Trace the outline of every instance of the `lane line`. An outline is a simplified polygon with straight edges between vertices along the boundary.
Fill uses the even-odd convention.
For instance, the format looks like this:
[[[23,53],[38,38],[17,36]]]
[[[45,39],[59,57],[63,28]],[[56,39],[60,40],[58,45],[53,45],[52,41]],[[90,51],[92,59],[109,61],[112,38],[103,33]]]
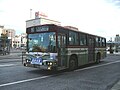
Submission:
[[[9,83],[3,84],[0,85],[0,87],[8,86],[11,85],[18,84],[22,83],[36,80],[43,79],[54,76],[55,75],[47,75],[49,76],[44,76],[30,79],[23,80]],[[112,62],[105,64],[103,64],[95,66],[85,68],[76,70],[74,71],[78,72],[76,71],[81,71],[89,69],[93,69],[94,68],[108,65],[120,62],[120,61],[114,61],[116,62]],[[67,73],[67,72],[66,71],[66,73]]]
[[[91,69],[103,66],[105,66],[116,63],[120,62],[120,61],[114,61],[116,62],[112,62],[108,63],[95,66],[87,67],[82,69],[74,70],[77,71],[81,71]]]
[[[4,67],[13,66],[16,64],[2,64],[4,65],[0,65],[0,67]]]
[[[42,79],[47,78],[52,76],[54,75],[50,75],[48,76],[44,76],[35,78],[23,80],[14,82],[3,84],[0,85],[0,87],[8,86],[11,85],[18,84],[31,81]]]

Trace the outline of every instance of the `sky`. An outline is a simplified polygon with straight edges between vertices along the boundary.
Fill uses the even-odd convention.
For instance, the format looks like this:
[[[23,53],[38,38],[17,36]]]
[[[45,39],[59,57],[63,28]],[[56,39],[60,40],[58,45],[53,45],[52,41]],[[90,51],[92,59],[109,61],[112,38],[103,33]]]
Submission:
[[[35,18],[35,14],[34,13],[38,11],[41,12],[45,13],[48,17],[48,18],[53,20],[60,21],[62,26],[73,26],[79,28],[80,31],[89,33],[104,37],[107,39],[107,42],[111,37],[114,41],[114,36],[115,38],[116,34],[120,34],[120,8],[118,4],[119,0],[114,0],[117,2],[113,2],[113,0],[0,0],[0,25],[4,25],[6,27],[4,28],[15,29],[17,34],[24,33],[26,32],[26,20],[32,19]],[[32,9],[32,17],[30,17],[30,9]]]

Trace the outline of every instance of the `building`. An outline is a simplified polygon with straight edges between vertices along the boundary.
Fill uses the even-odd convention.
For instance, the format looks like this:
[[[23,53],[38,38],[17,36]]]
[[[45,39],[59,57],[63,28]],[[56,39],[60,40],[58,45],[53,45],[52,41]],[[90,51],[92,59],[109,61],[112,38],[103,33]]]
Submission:
[[[10,43],[11,45],[10,40],[8,37],[8,33],[7,35],[6,30],[4,27],[5,26],[0,26],[0,54],[4,54],[3,55],[11,53],[10,52]]]
[[[12,46],[13,48],[17,48],[20,47],[21,43],[20,45],[21,40],[21,36],[20,35],[16,35],[12,40]]]
[[[120,37],[118,33],[115,38],[115,42],[114,40],[115,44],[115,48],[117,52],[120,51]]]
[[[120,42],[120,37],[118,33],[115,38],[115,42]]]
[[[0,38],[2,33],[2,32],[4,28],[4,26],[0,26]]]
[[[0,26],[0,36],[1,34],[5,34],[9,37],[7,38],[11,38],[10,39],[14,37],[16,32],[15,31],[14,29],[5,29],[4,26]]]
[[[26,28],[39,25],[47,24],[51,24],[60,25],[60,22],[54,20],[46,19],[48,18],[44,18],[40,17],[42,18],[31,19],[33,20],[27,20],[26,23]]]
[[[107,42],[107,49],[110,50],[110,47],[113,51],[118,52],[120,52],[120,38],[119,34],[116,34],[114,41],[112,41],[112,39]]]
[[[14,29],[4,29],[3,32],[3,34],[6,34],[8,38],[9,40],[10,38],[10,45],[12,48],[12,43],[13,45],[12,40],[15,36],[15,32],[16,33]]]
[[[27,38],[27,34],[26,33],[22,33],[21,36],[21,47],[26,47],[27,40],[26,36]]]
[[[26,33],[22,33],[21,35],[16,35],[12,40],[12,47],[15,48],[19,48],[27,46],[26,45],[27,40],[26,37]]]
[[[27,40],[26,37],[26,33],[22,33],[21,35],[16,35],[16,31],[13,29],[5,29],[4,26],[0,26],[0,44],[0,48],[3,48],[1,46],[3,46],[3,42],[5,42],[6,45],[10,45],[8,46],[14,48],[19,48],[27,46],[26,45]],[[4,40],[1,38],[1,36],[5,35],[6,35],[7,38],[6,41],[2,41]],[[7,44],[8,43],[10,44]]]
[[[4,29],[4,26],[0,26],[0,38],[1,36],[1,35]]]
[[[12,48],[12,40],[15,36],[15,32],[16,33],[14,29],[7,29],[3,27],[5,26],[0,26],[0,37],[1,35],[2,34],[7,35],[7,36],[10,41],[10,45]]]
[[[61,25],[61,22],[53,20],[47,18],[47,15],[43,14],[44,13],[39,13],[39,11],[37,12],[35,12],[35,19],[27,20],[26,23],[26,28],[34,26],[46,24],[50,24]]]

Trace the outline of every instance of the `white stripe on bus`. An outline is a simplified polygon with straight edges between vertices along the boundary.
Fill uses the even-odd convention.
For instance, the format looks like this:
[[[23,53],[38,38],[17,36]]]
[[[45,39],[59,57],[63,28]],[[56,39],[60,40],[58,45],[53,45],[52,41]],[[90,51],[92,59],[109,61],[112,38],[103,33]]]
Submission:
[[[81,50],[88,50],[88,48],[67,48],[67,50],[78,50],[76,51]]]

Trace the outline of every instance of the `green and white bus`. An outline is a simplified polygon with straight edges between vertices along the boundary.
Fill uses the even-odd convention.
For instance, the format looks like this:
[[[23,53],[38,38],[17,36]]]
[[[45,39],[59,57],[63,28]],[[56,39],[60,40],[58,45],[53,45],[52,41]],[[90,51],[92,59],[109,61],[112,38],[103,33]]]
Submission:
[[[22,56],[23,65],[28,67],[32,67],[50,70],[61,70],[66,69],[73,70],[80,66],[92,63],[99,63],[101,59],[105,58],[106,56],[106,38],[94,35],[93,35],[79,31],[73,28],[70,28],[56,25],[52,24],[44,24],[46,25],[42,25],[29,27],[26,29],[27,37],[27,52]]]

